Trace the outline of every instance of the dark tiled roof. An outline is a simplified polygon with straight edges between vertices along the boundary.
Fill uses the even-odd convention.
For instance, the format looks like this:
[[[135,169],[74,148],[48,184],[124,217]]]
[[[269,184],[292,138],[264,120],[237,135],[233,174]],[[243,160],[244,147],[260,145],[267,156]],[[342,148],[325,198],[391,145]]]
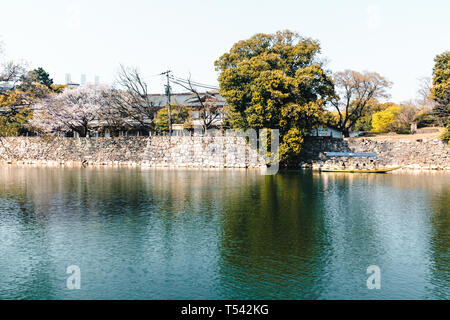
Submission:
[[[199,107],[202,105],[197,101],[197,97],[191,93],[177,93],[171,95],[171,103],[175,103],[180,105],[184,105],[192,107]],[[199,94],[202,99],[209,97],[213,97],[217,102],[218,106],[225,106],[226,102],[224,98],[217,92],[204,92]],[[150,94],[149,97],[154,104],[158,106],[166,106],[168,101],[167,96],[163,94]]]

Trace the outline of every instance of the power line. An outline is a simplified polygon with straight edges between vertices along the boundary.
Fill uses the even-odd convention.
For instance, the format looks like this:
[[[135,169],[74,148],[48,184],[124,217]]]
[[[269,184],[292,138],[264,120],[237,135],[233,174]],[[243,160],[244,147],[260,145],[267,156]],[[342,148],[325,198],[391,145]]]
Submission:
[[[219,90],[219,88],[215,86],[202,84],[194,82],[184,81],[180,79],[175,79],[178,81],[188,85],[193,85],[193,86],[202,88],[206,89],[215,90]]]
[[[184,88],[189,90],[188,85],[192,91],[192,86],[193,86],[205,89],[214,90],[220,90],[217,86],[208,85],[193,81],[189,79],[183,79],[172,75],[172,71],[168,70],[168,71],[163,72],[159,75],[166,76],[167,81],[166,88],[166,93],[168,101],[168,113],[169,131],[169,135],[173,134],[172,133],[172,129],[171,108],[171,92],[170,81],[183,87]]]
[[[171,76],[171,79],[185,84],[203,88],[213,90],[218,90],[220,89],[216,86],[205,84],[194,81],[188,80],[173,76]]]

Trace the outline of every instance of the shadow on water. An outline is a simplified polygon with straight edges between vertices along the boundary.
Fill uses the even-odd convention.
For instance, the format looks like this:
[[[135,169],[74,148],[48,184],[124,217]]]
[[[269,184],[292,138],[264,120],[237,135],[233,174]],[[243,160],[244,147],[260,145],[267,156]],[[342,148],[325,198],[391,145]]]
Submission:
[[[0,229],[2,236],[0,247],[0,298],[59,299],[390,299],[449,298],[449,212],[450,179],[448,174],[405,174],[383,175],[320,174],[307,171],[283,172],[275,176],[261,176],[258,171],[101,169],[55,169],[2,167],[0,171]],[[66,267],[77,264],[82,270],[82,290],[70,291],[66,288]],[[379,265],[382,271],[382,291],[368,290],[366,286],[366,268],[371,265]]]

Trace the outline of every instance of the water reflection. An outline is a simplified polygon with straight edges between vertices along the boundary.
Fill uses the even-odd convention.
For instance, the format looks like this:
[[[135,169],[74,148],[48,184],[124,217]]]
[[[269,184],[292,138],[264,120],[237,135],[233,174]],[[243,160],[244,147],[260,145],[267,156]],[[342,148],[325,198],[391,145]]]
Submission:
[[[0,298],[63,299],[293,299],[409,299],[449,297],[449,204],[450,182],[448,174],[401,174],[379,175],[323,174],[308,172],[285,172],[275,176],[260,176],[258,171],[101,169],[51,169],[2,167],[0,171]],[[75,264],[82,269],[82,291],[68,291],[65,287],[65,267]],[[366,268],[374,263],[382,269],[382,291],[369,291],[366,286]]]

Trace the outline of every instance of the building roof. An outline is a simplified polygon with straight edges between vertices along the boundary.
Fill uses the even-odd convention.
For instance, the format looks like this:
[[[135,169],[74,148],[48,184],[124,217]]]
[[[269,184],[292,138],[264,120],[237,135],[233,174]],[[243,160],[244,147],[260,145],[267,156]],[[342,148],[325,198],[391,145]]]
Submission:
[[[182,105],[185,105],[189,107],[201,107],[201,105],[197,98],[197,96],[189,92],[187,93],[177,93],[171,94],[171,103]],[[210,91],[206,92],[198,93],[203,102],[209,98],[214,99],[219,106],[225,106],[226,102],[224,98],[216,91]],[[168,105],[168,100],[166,94],[150,94],[149,96],[150,100],[154,105],[162,107]]]

